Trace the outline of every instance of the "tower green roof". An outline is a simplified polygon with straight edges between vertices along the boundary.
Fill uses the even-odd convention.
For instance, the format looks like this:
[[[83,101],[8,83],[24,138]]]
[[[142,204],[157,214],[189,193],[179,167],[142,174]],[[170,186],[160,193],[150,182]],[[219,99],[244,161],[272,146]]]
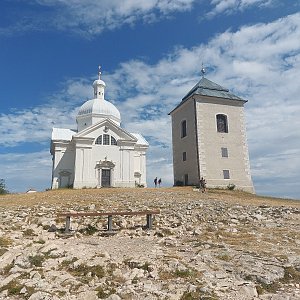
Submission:
[[[196,95],[200,95],[212,97],[223,98],[233,100],[237,100],[245,102],[247,101],[229,92],[229,90],[203,77],[183,98],[182,101],[183,102],[189,98],[191,96]]]

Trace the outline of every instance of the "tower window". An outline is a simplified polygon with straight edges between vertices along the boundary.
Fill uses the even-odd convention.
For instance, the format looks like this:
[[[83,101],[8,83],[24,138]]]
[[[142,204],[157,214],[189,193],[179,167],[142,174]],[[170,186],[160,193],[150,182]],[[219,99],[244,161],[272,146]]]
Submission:
[[[102,135],[101,135],[96,139],[95,144],[102,145]]]
[[[216,117],[217,128],[217,132],[224,133],[228,133],[228,125],[227,116],[223,114],[218,114]]]
[[[117,143],[116,139],[112,136],[111,137],[111,145],[117,145]]]
[[[186,152],[184,152],[183,151],[182,156],[183,161],[186,161]]]
[[[104,134],[103,137],[103,145],[109,145],[110,137],[108,134]]]
[[[226,179],[230,179],[230,175],[229,170],[223,170],[223,178]]]
[[[224,147],[222,147],[221,150],[222,157],[224,157],[228,158],[228,149]]]
[[[186,120],[184,120],[183,122],[182,120],[181,127],[181,138],[185,137],[187,134],[187,127]]]

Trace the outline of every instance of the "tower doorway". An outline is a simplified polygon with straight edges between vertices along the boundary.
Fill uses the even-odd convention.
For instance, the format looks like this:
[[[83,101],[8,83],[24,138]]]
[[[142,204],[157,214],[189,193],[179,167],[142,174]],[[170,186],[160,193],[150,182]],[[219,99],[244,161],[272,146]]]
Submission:
[[[184,177],[184,185],[187,186],[189,185],[188,178],[188,174],[185,174]]]

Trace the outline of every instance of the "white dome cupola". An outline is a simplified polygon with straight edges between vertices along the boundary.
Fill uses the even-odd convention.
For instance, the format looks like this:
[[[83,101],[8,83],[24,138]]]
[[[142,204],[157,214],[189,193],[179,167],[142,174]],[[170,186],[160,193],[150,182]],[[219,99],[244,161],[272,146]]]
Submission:
[[[84,129],[105,119],[109,119],[113,121],[120,126],[121,118],[119,110],[110,102],[104,99],[104,93],[106,85],[104,81],[101,78],[100,66],[99,68],[98,79],[93,82],[94,94],[94,99],[89,100],[84,103],[80,108],[76,119],[78,126],[78,132]]]
[[[104,93],[106,85],[104,81],[102,80],[101,79],[101,66],[99,66],[98,69],[99,69],[98,76],[98,80],[95,80],[93,83],[94,93],[94,97],[100,99],[104,100]]]

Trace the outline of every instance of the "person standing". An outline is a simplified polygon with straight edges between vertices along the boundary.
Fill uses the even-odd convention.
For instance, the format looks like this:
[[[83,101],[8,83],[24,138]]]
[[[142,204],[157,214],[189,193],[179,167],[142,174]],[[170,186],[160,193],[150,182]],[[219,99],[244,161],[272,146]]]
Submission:
[[[159,188],[162,182],[161,177],[158,181],[158,182]]]
[[[155,177],[154,181],[155,189],[157,186],[157,177]]]
[[[203,194],[206,190],[206,182],[204,178],[202,177],[201,176],[200,183],[200,188]]]

